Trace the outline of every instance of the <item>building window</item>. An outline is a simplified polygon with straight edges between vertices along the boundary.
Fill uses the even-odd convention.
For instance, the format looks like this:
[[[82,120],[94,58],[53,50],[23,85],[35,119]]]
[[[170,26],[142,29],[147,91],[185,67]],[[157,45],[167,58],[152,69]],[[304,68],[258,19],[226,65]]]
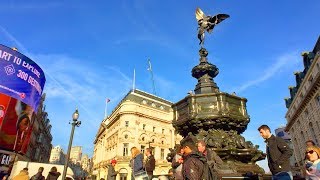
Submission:
[[[305,117],[306,119],[309,114],[308,109],[306,109],[304,113],[305,115]]]
[[[301,131],[301,134],[302,142],[304,142],[306,141],[305,136],[303,131]],[[302,144],[303,144],[304,143],[302,143]]]
[[[147,104],[147,101],[145,100],[142,101],[143,104]]]
[[[155,127],[153,127],[153,132],[155,132]]]
[[[142,137],[142,141],[145,141],[145,139],[146,138]]]
[[[128,150],[129,144],[128,143],[124,143],[123,146],[123,156],[128,156]]]
[[[309,79],[310,82],[314,81],[313,80],[312,74],[311,77]]]
[[[146,124],[143,124],[143,130],[145,130]]]
[[[128,135],[126,133],[125,138],[126,139],[128,139]]]
[[[125,121],[125,127],[128,127],[129,125],[129,121]]]
[[[164,159],[164,149],[161,149],[161,159],[165,160]]]
[[[162,134],[164,134],[164,129],[162,129]]]
[[[320,96],[319,94],[316,98],[316,103],[317,101],[318,106],[320,106]]]
[[[144,156],[145,150],[145,146],[143,145],[141,145],[141,152]]]
[[[154,141],[156,140],[152,139],[152,143],[156,142]]]
[[[318,144],[317,136],[313,127],[313,125],[311,121],[309,124],[309,129],[311,129],[312,139],[315,140],[316,143]]]
[[[162,139],[161,144],[164,144],[164,141]]]
[[[127,174],[129,173],[119,173],[120,175],[120,180],[127,180]]]
[[[316,121],[317,126],[318,130],[319,132],[320,130],[320,128],[319,121]]]

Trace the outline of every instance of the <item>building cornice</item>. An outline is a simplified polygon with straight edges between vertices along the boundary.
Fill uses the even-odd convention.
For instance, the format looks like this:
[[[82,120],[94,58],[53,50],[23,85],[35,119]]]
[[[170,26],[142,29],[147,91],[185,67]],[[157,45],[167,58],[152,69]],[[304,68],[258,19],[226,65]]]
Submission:
[[[320,86],[320,71],[315,75],[314,75],[313,79],[314,83],[308,88],[306,93],[303,99],[299,104],[298,103],[297,100],[302,92],[303,89],[309,81],[309,79],[312,74],[312,69],[314,69],[318,61],[320,61],[320,56],[318,52],[308,71],[305,77],[302,82],[300,87],[289,108],[285,116],[288,122],[286,127],[285,131],[289,131],[296,120],[303,111],[308,103],[309,102],[310,102],[312,98],[319,88]],[[296,110],[289,118],[289,114],[293,111],[293,108],[296,103],[297,105]]]

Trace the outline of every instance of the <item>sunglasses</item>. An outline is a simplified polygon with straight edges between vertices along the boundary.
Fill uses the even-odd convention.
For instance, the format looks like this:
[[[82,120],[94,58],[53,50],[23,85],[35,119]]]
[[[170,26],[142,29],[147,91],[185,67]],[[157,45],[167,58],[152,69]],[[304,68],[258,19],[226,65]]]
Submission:
[[[311,151],[307,151],[305,154],[307,155],[308,154],[313,154],[314,152],[314,150],[309,150]]]

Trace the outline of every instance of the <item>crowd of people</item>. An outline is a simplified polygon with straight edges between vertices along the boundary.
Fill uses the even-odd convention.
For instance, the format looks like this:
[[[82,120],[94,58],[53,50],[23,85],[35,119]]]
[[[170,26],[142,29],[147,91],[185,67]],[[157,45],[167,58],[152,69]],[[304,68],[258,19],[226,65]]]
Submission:
[[[211,180],[218,179],[218,177],[215,173],[215,169],[223,164],[223,162],[219,156],[213,151],[206,147],[206,143],[202,140],[197,140],[193,135],[188,135],[177,145],[175,147],[175,154],[172,158],[172,169],[169,169],[168,176],[153,178],[153,172],[155,168],[155,160],[152,154],[152,149],[148,148],[145,150],[146,160],[144,161],[142,152],[136,147],[131,148],[131,155],[130,166],[132,170],[131,180],[145,180],[160,179],[169,180],[173,179],[178,180]],[[262,138],[264,138],[266,145],[266,151],[269,169],[271,170],[273,180],[292,180],[293,176],[291,169],[289,158],[293,155],[293,151],[286,142],[282,138],[274,136],[271,132],[270,128],[266,125],[261,125],[258,130]],[[320,180],[320,150],[313,141],[310,140],[306,142],[305,171],[304,178],[312,180]],[[115,180],[118,172],[114,170],[114,168],[116,161],[112,159],[107,180]]]
[[[172,161],[172,170],[171,168],[166,176],[162,176],[154,177],[153,173],[155,169],[155,159],[151,148],[145,148],[145,154],[146,158],[144,161],[144,156],[141,152],[137,147],[131,147],[131,158],[129,166],[131,167],[131,180],[174,180],[172,179],[181,180],[187,179],[190,180],[212,180],[211,171],[208,162],[210,165],[222,163],[222,160],[217,161],[217,156],[215,152],[207,149],[204,141],[197,141],[195,137],[190,135],[186,137],[181,141],[180,145],[176,145],[175,149],[176,151],[174,159]],[[116,164],[116,160],[111,160],[108,170],[107,180],[115,180],[118,173],[114,168]],[[102,177],[100,180],[104,180]]]
[[[172,160],[172,169],[170,169],[167,176],[153,177],[153,172],[155,169],[155,159],[150,148],[145,148],[145,154],[146,158],[144,161],[144,156],[137,147],[131,147],[131,158],[129,166],[131,167],[131,180],[152,180],[156,179],[161,180],[214,180],[218,178],[214,170],[217,167],[221,166],[223,162],[215,152],[206,147],[206,143],[202,140],[198,141],[193,135],[187,135],[179,144],[175,146],[175,154]],[[266,125],[261,125],[258,129],[261,137],[265,140],[268,165],[272,175],[272,180],[292,180],[293,176],[291,169],[289,158],[292,156],[293,152],[287,143],[282,138],[274,136],[271,132],[270,128]],[[320,148],[311,140],[306,141],[305,162],[305,171],[304,178],[310,180],[320,180]],[[21,170],[19,174],[12,178],[12,180],[57,180],[61,174],[58,172],[56,167],[52,167],[46,178],[42,175],[44,168],[40,167],[37,173],[30,178],[27,167]],[[108,167],[108,171],[107,180],[116,180],[117,175],[119,172],[114,170],[117,162],[114,158]],[[8,179],[5,176],[3,180]],[[104,180],[102,177],[100,180]]]
[[[23,168],[19,173],[19,174],[13,177],[12,180],[46,180],[57,180],[61,173],[56,170],[58,169],[54,166],[53,166],[48,174],[46,178],[45,177],[43,174],[44,169],[43,167],[39,167],[38,172],[32,176],[30,177],[29,175],[28,168]],[[6,180],[8,179],[8,175],[2,178],[2,180]]]

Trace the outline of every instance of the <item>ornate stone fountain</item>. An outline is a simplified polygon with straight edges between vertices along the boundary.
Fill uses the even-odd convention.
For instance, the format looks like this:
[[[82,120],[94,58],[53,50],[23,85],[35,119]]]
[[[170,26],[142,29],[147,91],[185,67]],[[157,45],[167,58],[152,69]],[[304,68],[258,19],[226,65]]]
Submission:
[[[207,58],[208,52],[202,45],[199,51],[200,59],[200,63],[192,69],[192,76],[198,80],[194,93],[189,93],[189,95],[173,105],[174,115],[173,125],[178,133],[185,136],[191,133],[199,139],[204,140],[209,148],[215,151],[223,163],[214,167],[214,173],[221,177],[226,176],[233,176],[244,177],[250,175],[261,175],[265,171],[255,163],[265,158],[265,154],[259,150],[257,145],[253,145],[251,141],[246,141],[242,134],[246,129],[250,119],[246,109],[246,105],[247,99],[239,97],[234,93],[230,94],[221,91],[213,79],[219,74],[219,69],[214,65],[208,62]],[[209,20],[214,17],[206,16],[202,15],[202,24],[205,18]],[[199,44],[203,45],[204,38],[202,37]],[[202,28],[199,21],[198,17],[199,30]],[[199,13],[197,8],[196,14]]]

